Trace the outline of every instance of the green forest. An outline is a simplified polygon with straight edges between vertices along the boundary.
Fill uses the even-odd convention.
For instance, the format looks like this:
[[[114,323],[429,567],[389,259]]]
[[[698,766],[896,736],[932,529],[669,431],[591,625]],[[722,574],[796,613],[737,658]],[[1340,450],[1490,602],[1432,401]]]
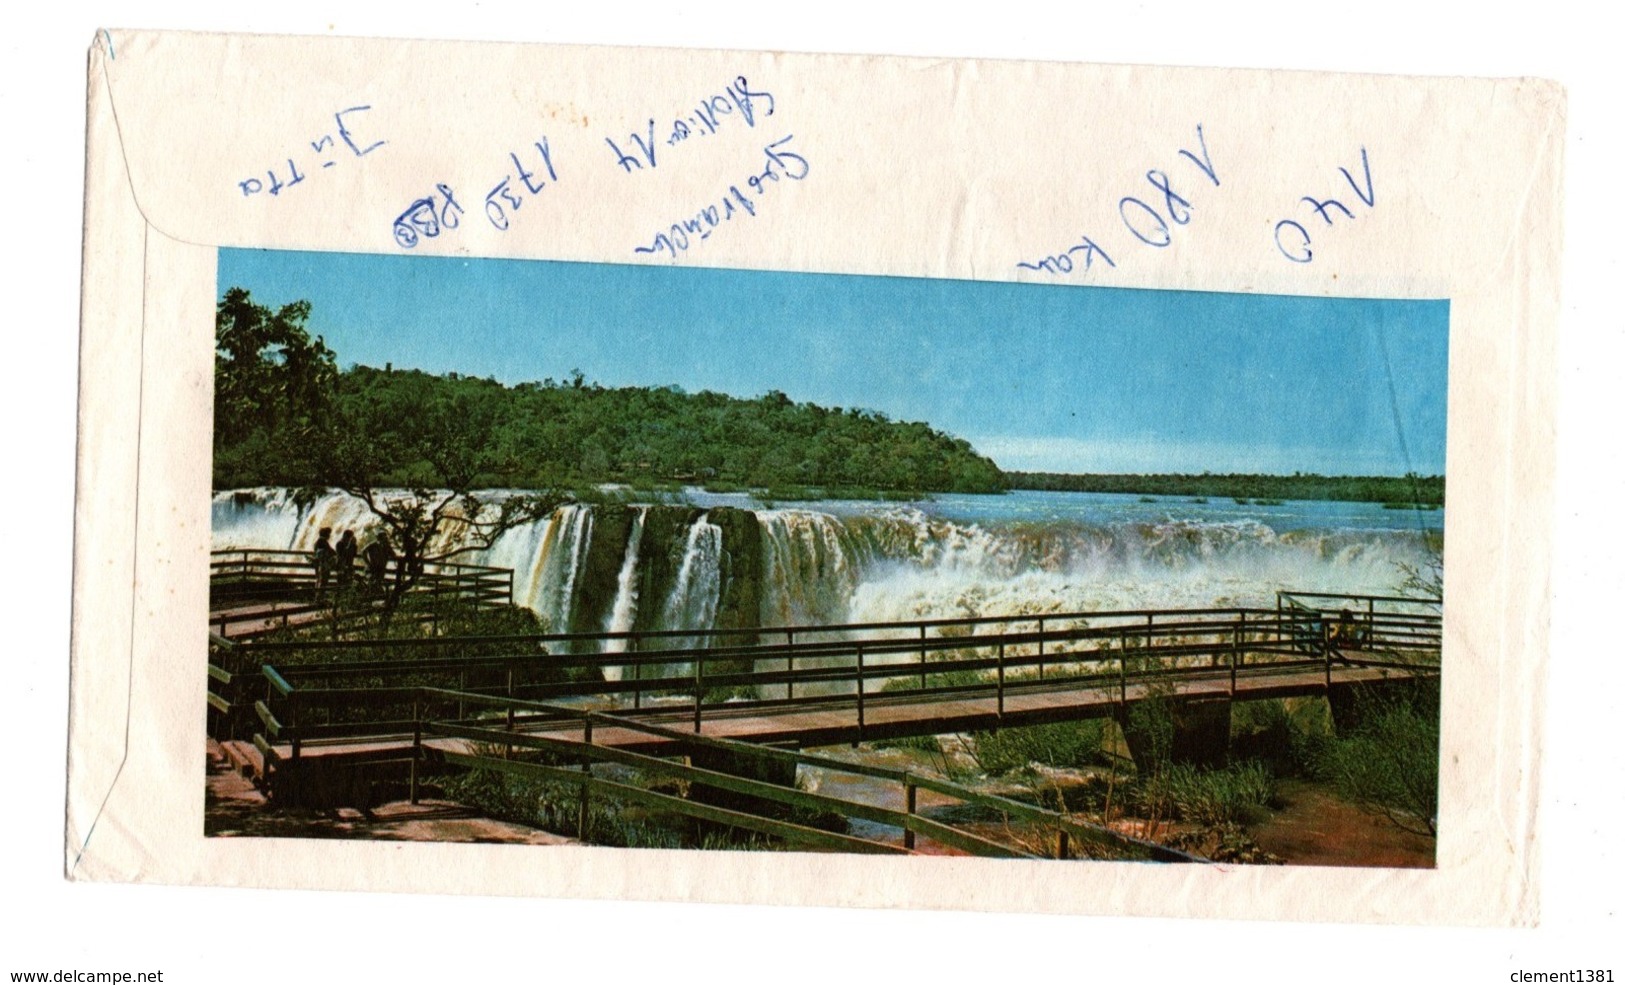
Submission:
[[[1154,496],[1223,497],[1264,503],[1286,500],[1332,500],[1407,505],[1443,505],[1444,476],[1330,476],[1302,473],[1289,476],[1253,474],[1075,474],[1007,472],[1009,488],[1038,490],[1141,494]]]
[[[603,387],[576,372],[569,378],[506,386],[494,380],[362,366],[339,369],[337,355],[307,329],[311,306],[301,301],[274,311],[255,303],[247,290],[231,288],[217,305],[214,481],[216,489],[258,485],[453,488],[572,488],[601,482],[702,484],[719,489],[822,490],[860,489],[899,493],[1003,491],[1006,481],[997,466],[964,441],[917,422],[899,422],[875,411],[797,403],[779,391],[748,399],[707,391],[691,394],[676,387]]]
[[[749,399],[708,391],[690,394],[677,387],[603,387],[576,370],[569,379],[504,385],[492,379],[363,366],[339,367],[338,355],[308,329],[312,306],[302,300],[274,310],[255,303],[247,289],[227,289],[217,306],[213,482],[217,490],[269,484],[294,487],[579,490],[614,481],[642,489],[696,483],[718,491],[765,488],[772,497],[911,496],[935,492],[998,493],[1010,488],[1238,499],[1264,503],[1289,499],[1345,500],[1429,506],[1443,503],[1444,477],[1071,474],[1004,472],[967,442],[919,422],[895,422],[877,411],[799,403],[777,390]]]

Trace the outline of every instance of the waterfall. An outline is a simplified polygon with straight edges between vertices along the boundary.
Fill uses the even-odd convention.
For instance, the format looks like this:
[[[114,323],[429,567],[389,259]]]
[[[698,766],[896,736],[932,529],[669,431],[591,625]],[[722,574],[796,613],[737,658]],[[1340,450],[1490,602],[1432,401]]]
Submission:
[[[804,510],[758,511],[757,516],[763,535],[763,588],[760,619],[763,626],[845,622],[848,603],[862,578],[865,552],[842,521],[828,514]]]
[[[572,618],[575,608],[575,585],[591,537],[592,515],[590,507],[579,505],[568,505],[558,509],[550,519],[549,528],[537,560],[539,572],[532,608],[547,619],[552,632],[569,632],[573,631]]]
[[[298,535],[305,512],[294,502],[289,490],[277,488],[260,488],[215,494],[211,504],[212,547],[217,550],[234,549],[289,549]]]
[[[721,591],[722,529],[709,522],[706,514],[697,518],[689,529],[681,565],[674,585],[663,606],[661,627],[671,629],[707,629],[713,626]],[[691,640],[673,639],[667,647],[685,647],[703,645],[706,637],[699,637]]]
[[[1425,532],[1405,527],[1413,518],[1365,504],[1291,504],[1271,511],[1231,503],[1147,505],[1061,494],[1032,494],[1026,499],[993,497],[928,509],[876,506],[753,511],[761,548],[723,542],[741,535],[734,518],[681,506],[637,506],[611,524],[607,512],[599,536],[616,540],[591,549],[596,507],[574,504],[506,532],[489,549],[462,555],[461,560],[513,569],[515,601],[543,616],[554,631],[648,627],[693,631],[714,628],[720,610],[731,626],[751,623],[724,610],[732,598],[752,599],[757,625],[804,625],[967,616],[1192,606],[1273,605],[1276,589],[1390,594],[1403,576],[1399,565],[1424,566],[1432,556]],[[287,489],[264,488],[216,493],[211,505],[214,548],[310,551],[321,527],[353,531],[365,542],[379,522],[364,501],[335,491],[301,508]],[[430,552],[454,550],[473,538],[461,522],[451,522],[435,536]],[[411,495],[399,490],[381,493],[387,502]]]
[[[629,536],[622,564],[617,577],[617,590],[609,618],[604,628],[608,632],[616,633],[632,631],[637,609],[637,572],[644,519],[648,508],[638,508],[633,514]],[[609,640],[604,643],[603,652],[625,652],[626,640]]]
[[[477,553],[469,559],[471,563],[511,569],[514,574],[513,597],[516,604],[541,612],[537,607],[542,596],[542,561],[545,556],[545,547],[554,535],[558,514],[557,510],[551,515],[538,522],[525,524],[504,532],[489,549]]]

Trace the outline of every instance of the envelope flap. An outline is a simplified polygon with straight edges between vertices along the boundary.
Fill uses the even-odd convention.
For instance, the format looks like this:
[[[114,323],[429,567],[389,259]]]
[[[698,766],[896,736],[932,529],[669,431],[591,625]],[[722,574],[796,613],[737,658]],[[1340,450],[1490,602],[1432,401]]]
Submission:
[[[1113,262],[1095,269],[1088,282],[1233,289],[1239,272],[1258,290],[1350,290],[1351,265],[1296,263],[1298,230],[1271,235],[1279,221],[1323,225],[1344,216],[1306,211],[1303,196],[1361,207],[1360,195],[1380,196],[1383,207],[1359,215],[1365,253],[1438,240],[1402,290],[1430,277],[1446,281],[1460,260],[1459,243],[1439,228],[1437,218],[1526,193],[1535,161],[1554,150],[1561,128],[1560,89],[1534,80],[1415,79],[1225,70],[360,39],[110,32],[99,74],[114,107],[134,195],[145,218],[166,236],[198,244],[647,262],[678,259],[660,240],[728,210],[731,192],[771,179],[776,201],[682,258],[707,264],[1005,279],[1056,279],[1042,264],[1089,236]],[[1168,245],[1149,212],[1183,200],[1200,214]],[[430,237],[414,209],[457,230]],[[775,159],[812,180],[772,176]]]

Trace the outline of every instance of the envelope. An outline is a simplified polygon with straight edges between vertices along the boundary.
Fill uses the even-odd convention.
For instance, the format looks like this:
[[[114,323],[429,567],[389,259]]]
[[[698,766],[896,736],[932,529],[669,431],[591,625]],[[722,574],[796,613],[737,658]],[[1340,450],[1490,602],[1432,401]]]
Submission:
[[[1553,393],[1564,94],[1550,82],[771,53],[117,32],[101,33],[90,53],[66,873],[74,879],[650,899],[1351,921],[1529,924],[1537,918],[1537,804],[1550,564]],[[754,275],[908,279],[946,292],[1001,288],[1075,300],[1115,291],[1198,292],[1250,298],[1378,299],[1427,305],[1447,321],[1444,538],[1450,590],[1442,612],[1440,784],[1434,865],[1424,868],[1142,864],[465,844],[205,837],[202,759],[206,736],[216,304],[221,251],[293,250],[311,268],[367,257],[422,258],[424,277],[500,261],[614,265],[680,279],[718,271],[735,296],[688,290],[658,317],[657,347],[719,311],[748,311]],[[1255,353],[1238,385],[1293,390],[1295,380]],[[935,386],[970,390],[1004,371],[967,366]],[[1012,324],[1011,344],[1041,345],[1037,332]]]

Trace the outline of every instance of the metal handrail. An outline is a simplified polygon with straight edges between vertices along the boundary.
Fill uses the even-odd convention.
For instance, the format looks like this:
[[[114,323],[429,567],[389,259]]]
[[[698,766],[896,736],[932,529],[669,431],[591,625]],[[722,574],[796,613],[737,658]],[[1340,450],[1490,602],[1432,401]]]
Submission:
[[[1234,694],[1239,676],[1323,666],[1329,683],[1334,663],[1391,665],[1428,673],[1440,639],[1430,633],[1403,633],[1395,640],[1367,639],[1353,659],[1329,639],[1327,621],[1296,615],[1283,618],[1242,618],[1226,623],[1189,623],[1176,626],[1093,627],[983,636],[918,639],[865,639],[780,646],[693,649],[610,654],[527,654],[410,661],[362,661],[341,665],[264,665],[268,703],[297,698],[309,724],[326,735],[343,727],[309,719],[310,713],[403,703],[411,685],[393,682],[405,674],[456,674],[465,686],[469,674],[500,669],[507,679],[485,690],[551,697],[632,697],[634,710],[651,698],[651,709],[670,712],[672,699],[688,701],[698,732],[708,711],[734,713],[855,704],[860,735],[868,705],[953,695],[994,697],[1002,719],[1006,694],[1036,690],[1114,687],[1126,703],[1130,683],[1227,675]],[[656,676],[633,675],[632,679],[525,682],[515,677],[528,671],[658,665],[674,667]],[[729,690],[782,687],[786,696],[727,701],[713,696]],[[930,674],[989,673],[995,678],[974,683],[930,683]],[[1037,644],[1094,641],[1094,648],[1065,651],[1029,649]],[[794,667],[791,659],[852,657],[852,663]],[[322,681],[347,676],[377,680],[360,686],[324,686]],[[874,656],[920,653],[920,661],[875,663]],[[1386,652],[1418,654],[1422,664],[1379,659]],[[836,686],[838,693],[806,694],[807,685]],[[909,681],[906,687],[884,691],[872,685],[895,680]],[[787,669],[756,669],[784,658]],[[930,652],[949,653],[949,659],[925,660]],[[372,731],[371,726],[357,722],[354,731]]]

